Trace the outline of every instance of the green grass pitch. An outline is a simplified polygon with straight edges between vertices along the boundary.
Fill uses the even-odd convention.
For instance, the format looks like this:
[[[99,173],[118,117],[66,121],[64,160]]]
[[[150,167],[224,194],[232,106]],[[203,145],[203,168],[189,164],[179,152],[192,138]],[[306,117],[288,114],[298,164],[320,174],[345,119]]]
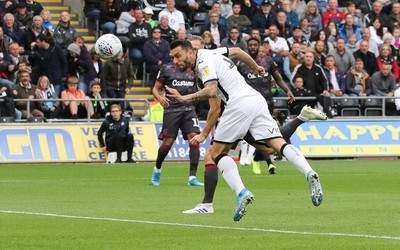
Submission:
[[[214,202],[215,214],[182,215],[183,210],[189,209],[201,201],[204,188],[187,186],[189,167],[187,162],[169,162],[164,164],[160,186],[154,187],[149,184],[154,163],[122,164],[76,164],[0,165],[0,249],[196,249],[400,249],[400,162],[392,160],[369,161],[357,160],[323,160],[309,162],[319,174],[324,192],[324,203],[319,207],[314,207],[310,201],[308,185],[304,177],[287,162],[276,162],[278,169],[276,175],[268,175],[264,166],[263,175],[254,175],[249,167],[239,167],[242,178],[247,188],[255,194],[255,202],[248,207],[248,211],[241,221],[233,222],[233,215],[236,201],[234,194],[220,175]],[[203,180],[203,162],[198,170],[198,180]]]

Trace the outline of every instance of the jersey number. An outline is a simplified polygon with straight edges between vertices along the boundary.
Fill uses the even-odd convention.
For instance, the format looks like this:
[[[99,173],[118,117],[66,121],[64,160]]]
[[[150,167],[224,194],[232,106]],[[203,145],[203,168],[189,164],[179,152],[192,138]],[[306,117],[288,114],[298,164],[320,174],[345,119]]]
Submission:
[[[223,60],[228,63],[228,66],[231,70],[234,66],[234,63],[228,58],[224,57]]]
[[[196,118],[192,118],[193,123],[193,127],[200,127],[199,122],[200,121]]]

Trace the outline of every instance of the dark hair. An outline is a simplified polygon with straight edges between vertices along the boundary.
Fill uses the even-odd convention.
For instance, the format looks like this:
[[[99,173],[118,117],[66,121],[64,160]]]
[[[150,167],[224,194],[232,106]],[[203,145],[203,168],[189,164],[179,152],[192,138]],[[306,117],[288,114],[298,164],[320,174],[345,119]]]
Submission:
[[[52,39],[52,38],[44,34],[41,34],[37,36],[36,39],[37,40],[42,41],[40,42],[44,41],[45,41],[45,42],[50,44]]]
[[[188,40],[184,40],[180,39],[179,40],[175,40],[171,42],[170,46],[170,50],[172,50],[178,47],[183,47],[181,48],[185,50],[186,51],[194,48],[192,46],[191,44]]]
[[[302,79],[304,83],[303,77],[300,75],[296,75],[293,79],[293,83],[295,83],[298,78]]]
[[[260,45],[260,43],[259,39],[258,39],[254,37],[250,37],[247,41],[247,45],[250,41],[255,41],[259,44],[257,45]]]

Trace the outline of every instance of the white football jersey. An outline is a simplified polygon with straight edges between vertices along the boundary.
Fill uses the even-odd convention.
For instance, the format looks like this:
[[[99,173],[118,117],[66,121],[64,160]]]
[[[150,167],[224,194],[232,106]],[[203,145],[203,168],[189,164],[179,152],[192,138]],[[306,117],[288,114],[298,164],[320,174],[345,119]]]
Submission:
[[[220,48],[222,49],[210,50],[200,49],[197,53],[197,58],[195,67],[195,71],[205,86],[208,81],[214,80],[218,82],[218,89],[217,96],[227,104],[233,103],[242,97],[260,95],[258,92],[248,85],[243,77],[238,71],[234,63],[228,58],[221,54],[227,54],[227,48]]]

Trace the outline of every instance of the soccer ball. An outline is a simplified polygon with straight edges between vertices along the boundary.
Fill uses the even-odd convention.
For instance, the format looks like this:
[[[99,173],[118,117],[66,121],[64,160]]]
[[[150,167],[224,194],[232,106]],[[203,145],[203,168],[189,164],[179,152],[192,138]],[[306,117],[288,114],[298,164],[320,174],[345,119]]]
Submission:
[[[118,57],[122,50],[122,44],[118,37],[112,34],[105,34],[98,38],[98,39],[95,44],[95,51],[100,57],[102,59],[106,61],[114,59]]]

